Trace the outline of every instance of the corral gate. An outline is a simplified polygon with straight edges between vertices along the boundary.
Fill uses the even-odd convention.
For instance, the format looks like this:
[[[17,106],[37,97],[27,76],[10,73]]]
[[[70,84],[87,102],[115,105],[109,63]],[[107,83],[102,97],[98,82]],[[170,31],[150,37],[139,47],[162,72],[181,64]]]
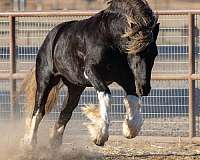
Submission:
[[[149,96],[142,98],[142,111],[145,121],[140,135],[155,136],[174,136],[178,137],[182,136],[191,138],[200,136],[200,80],[200,36],[199,32],[200,26],[200,11],[158,11],[159,17],[159,21],[161,25],[159,37],[157,42],[159,51],[159,55],[156,60],[153,70],[152,83],[152,90]],[[14,118],[20,119],[24,114],[24,95],[20,95],[15,102],[16,93],[19,89],[21,81],[34,64],[36,55],[39,47],[50,29],[51,29],[57,24],[66,21],[84,19],[96,13],[88,11],[86,12],[46,12],[0,13],[0,121],[8,121]],[[121,124],[123,120],[124,114],[123,98],[124,94],[123,90],[114,84],[110,87],[113,95],[112,101],[111,114],[112,121],[110,130],[112,134],[116,135],[121,133]],[[72,117],[71,124],[86,121],[85,117],[80,113],[80,107],[89,103],[98,104],[95,91],[91,88],[87,88],[83,94],[80,101],[79,106],[74,112]],[[66,89],[62,89],[57,105],[53,111],[48,116],[47,120],[52,121],[57,119],[61,105]],[[80,125],[79,129],[86,130]]]

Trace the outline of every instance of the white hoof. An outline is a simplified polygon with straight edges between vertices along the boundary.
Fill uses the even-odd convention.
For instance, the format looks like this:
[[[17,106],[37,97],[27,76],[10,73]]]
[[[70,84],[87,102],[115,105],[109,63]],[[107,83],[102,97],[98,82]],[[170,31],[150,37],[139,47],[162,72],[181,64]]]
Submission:
[[[37,138],[35,134],[33,137],[29,137],[31,136],[29,134],[25,134],[23,138],[22,138],[20,143],[20,147],[27,150],[33,150],[37,144]]]
[[[139,113],[135,115],[132,120],[130,120],[126,119],[123,123],[123,134],[125,137],[129,139],[134,138],[138,135],[141,129],[143,122],[143,121],[142,117],[140,113]]]
[[[53,129],[50,134],[50,144],[51,148],[56,149],[54,148],[58,148],[62,145],[63,135],[65,127],[63,126],[62,126],[58,129],[53,128]]]
[[[91,105],[87,106],[82,108],[83,113],[93,122],[90,124],[84,124],[86,125],[88,129],[92,139],[95,144],[99,146],[103,146],[108,139],[109,135],[108,130],[109,126],[106,122],[101,119],[101,116],[99,107]]]
[[[98,146],[104,146],[105,142],[108,141],[109,134],[108,131],[108,125],[104,125],[104,127],[100,126],[96,124],[88,124],[86,125],[88,129],[91,136],[93,142]]]

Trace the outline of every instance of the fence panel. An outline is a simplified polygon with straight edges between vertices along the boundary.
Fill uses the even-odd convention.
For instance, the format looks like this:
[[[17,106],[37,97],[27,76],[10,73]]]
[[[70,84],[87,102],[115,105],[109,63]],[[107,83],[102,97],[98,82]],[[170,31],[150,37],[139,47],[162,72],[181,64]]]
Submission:
[[[188,45],[187,41],[188,37],[188,16],[186,15],[172,15],[174,16],[168,15],[160,15],[159,18],[160,26],[160,30],[158,40],[157,42],[159,54],[157,58],[156,57],[156,62],[154,67],[153,69],[153,73],[159,73],[163,74],[176,73],[176,74],[181,73],[187,73],[188,69]]]
[[[200,81],[198,80],[196,81],[195,82],[195,111],[196,115],[195,118],[196,122],[195,120],[196,126],[196,136],[200,137],[200,97],[199,99],[200,95]]]
[[[0,88],[0,121],[10,120],[11,113],[10,98],[9,87],[8,89],[9,85],[9,81],[7,80],[0,80],[0,85],[1,83]]]
[[[27,72],[34,64],[37,52],[38,52],[39,48],[44,40],[44,39],[49,31],[58,24],[63,22],[66,21],[75,20],[79,20],[85,18],[87,18],[87,16],[38,16],[30,17],[24,16],[26,17],[17,17],[16,20],[16,41],[17,67],[17,71],[20,72]]]
[[[196,73],[200,73],[200,15],[196,15],[195,18],[195,27],[194,31],[195,41],[195,59],[196,57],[195,61]]]
[[[156,136],[189,136],[191,130],[189,129],[191,125],[189,120],[191,115],[189,111],[190,88],[189,81],[189,40],[189,11],[180,12],[176,13],[173,11],[169,12],[160,12],[159,22],[161,23],[159,36],[157,41],[159,54],[156,60],[153,70],[153,77],[157,77],[152,79],[152,90],[149,96],[142,98],[142,111],[144,122],[140,135]],[[88,17],[94,13],[78,13],[74,14],[70,12],[60,12],[58,13],[41,13],[23,14],[12,13],[8,14],[15,17],[15,28],[16,46],[15,50],[16,60],[16,73],[25,73],[34,65],[37,52],[49,30],[59,23],[66,21],[83,19]],[[10,70],[9,57],[9,22],[8,15],[0,15],[0,76],[2,80],[0,80],[0,120],[9,120],[11,117],[11,105],[9,77]],[[110,86],[112,94],[111,121],[110,133],[116,135],[121,134],[122,124],[125,113],[125,109],[123,103],[123,99],[125,95],[124,91],[119,86],[114,85]],[[69,133],[73,133],[74,128],[73,124],[80,124],[77,128],[86,133],[86,129],[81,123],[88,121],[81,113],[80,108],[86,104],[98,104],[97,96],[95,90],[92,88],[87,88],[82,95],[78,106],[75,110],[69,125],[71,125]],[[195,55],[196,79],[200,79],[199,70],[199,57],[200,47],[199,45],[200,35],[198,31],[200,27],[200,12],[194,12],[195,16],[195,44]],[[58,118],[64,97],[66,95],[67,89],[63,88],[60,92],[59,98],[56,106],[51,113],[47,116],[46,121],[54,121]],[[16,106],[17,117],[21,119],[24,115],[25,111],[25,97],[22,93],[18,98]],[[199,125],[199,107],[198,99],[199,81],[196,81],[195,86],[196,103],[195,107],[196,111],[196,135],[200,136],[198,131]],[[17,80],[17,87],[19,90],[21,80]],[[2,74],[4,73],[9,75]]]
[[[5,16],[1,17],[0,18],[0,72],[3,73],[9,72],[10,68],[8,59],[9,57],[9,21],[8,17],[3,17]]]

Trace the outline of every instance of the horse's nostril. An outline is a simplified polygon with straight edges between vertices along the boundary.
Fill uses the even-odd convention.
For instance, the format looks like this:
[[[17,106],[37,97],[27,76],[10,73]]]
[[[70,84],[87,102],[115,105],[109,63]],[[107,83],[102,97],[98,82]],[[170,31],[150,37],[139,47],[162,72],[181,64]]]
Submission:
[[[148,96],[150,92],[151,88],[152,87],[145,87],[141,88],[138,88],[137,93],[138,96]]]
[[[137,93],[138,96],[142,96],[143,94],[143,89],[139,89],[138,88]]]
[[[143,96],[148,96],[149,92],[150,94],[151,87],[149,87],[145,89],[143,93]]]

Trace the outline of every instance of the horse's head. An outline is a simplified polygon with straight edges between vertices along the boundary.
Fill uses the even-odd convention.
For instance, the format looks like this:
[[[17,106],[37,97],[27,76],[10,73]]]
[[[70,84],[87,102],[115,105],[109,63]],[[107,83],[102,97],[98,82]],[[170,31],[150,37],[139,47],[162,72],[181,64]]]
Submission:
[[[151,89],[151,83],[150,85],[152,67],[153,67],[155,59],[158,53],[156,42],[159,31],[159,24],[160,23],[156,24],[152,31],[153,35],[153,41],[142,51],[135,54],[128,54],[128,61],[129,65],[133,72],[135,79],[136,92],[138,96],[147,96],[149,93]]]

